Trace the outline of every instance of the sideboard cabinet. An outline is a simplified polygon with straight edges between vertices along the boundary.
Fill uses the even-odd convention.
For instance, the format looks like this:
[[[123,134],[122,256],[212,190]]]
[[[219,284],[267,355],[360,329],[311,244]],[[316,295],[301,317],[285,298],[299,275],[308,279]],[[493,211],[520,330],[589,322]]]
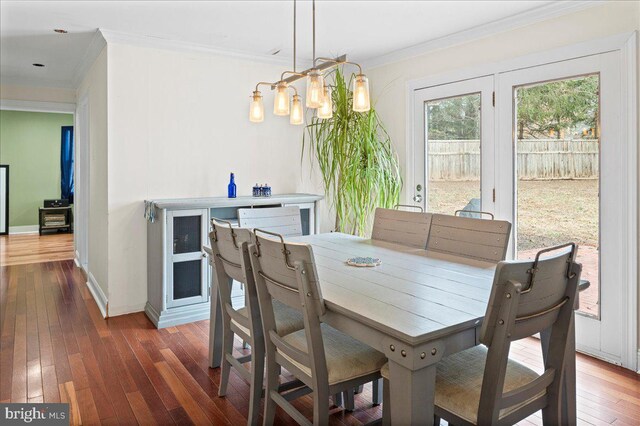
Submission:
[[[210,306],[210,281],[214,274],[210,270],[210,264],[203,249],[203,245],[209,245],[208,237],[211,217],[225,219],[237,224],[237,209],[242,208],[256,208],[289,206],[296,205],[300,207],[303,232],[306,235],[315,233],[318,226],[316,218],[317,203],[323,196],[309,194],[286,194],[266,198],[240,197],[233,199],[219,197],[190,199],[151,200],[146,202],[147,232],[147,280],[148,300],[145,307],[145,313],[158,329],[209,318]],[[243,303],[244,297],[242,286],[234,286],[232,291],[234,302]]]

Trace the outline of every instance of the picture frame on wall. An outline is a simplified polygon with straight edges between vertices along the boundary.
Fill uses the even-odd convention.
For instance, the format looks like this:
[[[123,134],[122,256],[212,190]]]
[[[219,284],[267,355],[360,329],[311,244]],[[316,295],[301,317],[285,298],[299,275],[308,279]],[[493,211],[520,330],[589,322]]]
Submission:
[[[9,230],[9,165],[0,165],[0,235],[7,235]]]

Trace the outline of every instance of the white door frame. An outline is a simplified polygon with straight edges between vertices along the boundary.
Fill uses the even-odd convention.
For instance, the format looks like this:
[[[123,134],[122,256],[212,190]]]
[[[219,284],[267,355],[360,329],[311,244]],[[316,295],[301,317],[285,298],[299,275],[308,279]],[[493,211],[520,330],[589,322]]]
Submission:
[[[429,101],[463,96],[473,94],[480,94],[481,105],[480,140],[481,170],[480,183],[482,211],[493,213],[494,205],[491,194],[494,187],[493,161],[494,155],[493,145],[494,133],[494,109],[492,105],[492,94],[494,90],[494,75],[489,75],[461,81],[424,88],[414,91],[414,120],[416,124],[413,130],[415,143],[412,148],[412,156],[415,173],[412,177],[413,185],[407,188],[407,195],[412,201],[405,203],[409,205],[418,204],[426,211],[431,210],[427,204],[428,200],[429,183],[426,174],[426,165],[428,153],[426,151],[426,128],[424,104]],[[422,201],[416,201],[411,195],[419,193],[422,197]],[[422,185],[423,191],[417,191],[416,185]],[[423,180],[418,181],[414,176],[422,176]]]
[[[90,173],[90,128],[89,130],[90,121],[89,117],[90,109],[88,94],[85,94],[80,100],[77,106],[75,125],[76,125],[74,149],[75,149],[75,197],[78,201],[75,206],[74,223],[74,232],[75,254],[76,262],[88,275],[89,271],[89,239]]]
[[[626,330],[621,330],[626,347],[622,350],[621,363],[626,368],[637,370],[640,356],[638,349],[638,244],[637,234],[638,206],[638,160],[637,155],[638,133],[637,50],[637,31],[616,35],[516,58],[408,81],[406,85],[406,153],[404,202],[410,204],[415,184],[414,154],[417,141],[415,133],[416,119],[415,108],[416,90],[493,74],[498,82],[500,73],[613,51],[621,51],[621,103],[623,107],[621,140],[628,141],[627,169],[631,178],[625,190],[629,205],[634,207],[628,213],[622,225],[628,230],[628,234],[637,238],[630,238],[625,242],[626,285],[624,289],[626,304],[620,308]],[[499,119],[496,113],[495,129],[499,128]]]

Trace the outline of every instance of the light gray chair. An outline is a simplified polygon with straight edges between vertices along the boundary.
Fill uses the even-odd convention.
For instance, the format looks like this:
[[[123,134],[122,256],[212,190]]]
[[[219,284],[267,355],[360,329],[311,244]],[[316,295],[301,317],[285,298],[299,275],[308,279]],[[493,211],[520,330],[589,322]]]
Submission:
[[[405,211],[394,209],[377,208],[375,212],[374,221],[371,239],[376,240],[389,242],[422,249],[426,247],[432,218],[432,214],[419,211]],[[407,206],[414,207],[421,208],[417,206]]]
[[[574,319],[574,309],[582,265],[575,263],[576,246],[572,243],[543,250],[538,253],[534,261],[511,261],[498,263],[488,306],[480,334],[481,345],[445,358],[437,365],[435,402],[435,415],[455,425],[511,425],[521,420],[541,409],[544,425],[561,425],[561,395],[563,371],[568,343],[568,331]],[[545,330],[551,330],[544,362],[544,372],[540,375],[508,357],[511,343]],[[541,256],[557,250],[564,250],[559,254],[542,259]],[[382,369],[383,377],[388,377],[388,366]]]
[[[486,220],[475,218],[461,217],[453,215],[433,214],[427,245],[427,252],[450,254],[467,258],[496,263],[505,259],[511,229],[511,225],[508,221],[496,220]]]
[[[219,396],[225,396],[229,378],[230,368],[234,367],[240,376],[250,383],[250,392],[248,420],[249,426],[258,424],[259,406],[263,387],[265,348],[255,283],[250,264],[248,247],[252,234],[248,229],[232,228],[231,223],[218,219],[212,219],[211,226],[210,241],[221,309],[223,342],[222,347],[223,351],[219,392]],[[302,315],[297,311],[279,303],[274,304],[275,321],[277,332],[283,335],[302,329],[304,325]],[[244,284],[246,289],[245,308],[234,309],[231,297],[231,289],[234,280]],[[249,343],[251,348],[251,355],[235,358],[233,354],[234,334]],[[252,362],[250,371],[241,365],[247,362]],[[301,384],[288,383],[287,388]]]
[[[267,362],[267,382],[265,394],[265,425],[273,425],[276,406],[279,406],[300,424],[312,424],[288,401],[313,392],[313,425],[327,425],[329,396],[346,391],[380,378],[380,368],[387,361],[383,354],[339,331],[321,322],[320,318],[325,314],[326,309],[319,284],[311,246],[285,242],[281,235],[255,229],[255,243],[250,247],[252,264],[258,295],[266,344]],[[304,317],[304,329],[285,336],[277,334],[274,311],[275,303],[281,303],[301,312]],[[282,394],[278,390],[280,365],[306,385],[304,389]]]
[[[259,228],[280,234],[286,237],[302,236],[302,225],[301,221],[300,210],[298,206],[287,206],[285,207],[257,208],[246,208],[238,209],[238,220],[241,227],[250,229]]]

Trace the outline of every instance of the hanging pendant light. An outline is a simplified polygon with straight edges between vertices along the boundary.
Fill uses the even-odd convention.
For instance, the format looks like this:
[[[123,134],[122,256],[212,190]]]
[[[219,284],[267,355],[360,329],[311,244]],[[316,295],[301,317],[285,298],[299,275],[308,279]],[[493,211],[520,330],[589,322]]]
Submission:
[[[304,120],[303,110],[301,98],[297,93],[293,97],[290,116],[290,124],[294,125],[298,125],[303,124]]]
[[[250,107],[250,121],[258,123],[264,121],[264,113],[263,98],[260,91],[256,90],[253,93],[253,98]]]
[[[288,88],[287,84],[281,81],[277,84],[276,89],[274,100],[274,114],[280,116],[284,116],[289,115],[290,109],[290,105],[289,97]]]
[[[280,80],[273,83],[262,82],[258,83],[252,97],[250,108],[250,122],[262,122],[264,118],[264,112],[263,97],[258,89],[260,85],[269,85],[275,93],[273,114],[283,116],[290,115],[290,123],[297,125],[304,123],[304,112],[301,98],[293,84],[302,79],[307,79],[307,91],[305,97],[305,103],[308,108],[318,109],[317,118],[326,119],[333,117],[333,107],[331,90],[325,84],[323,73],[337,66],[349,64],[359,67],[359,73],[355,76],[353,84],[353,110],[357,112],[365,112],[370,110],[370,99],[368,79],[362,72],[362,68],[359,64],[347,61],[346,55],[342,55],[335,58],[316,57],[315,0],[312,0],[313,38],[313,67],[300,72],[296,72],[296,0],[293,1],[293,71],[284,71],[281,75]],[[289,101],[288,89],[294,90],[293,102]],[[291,75],[285,78],[287,74]]]
[[[365,112],[370,110],[370,99],[368,78],[364,74],[360,73],[355,78],[353,82],[353,111],[360,112]]]
[[[332,95],[330,88],[328,86],[324,86],[323,102],[319,109],[318,108],[317,117],[320,119],[327,119],[332,118],[333,114],[333,110]]]
[[[307,81],[306,104],[307,108],[319,108],[322,103],[324,91],[324,78],[321,72],[316,69],[312,69],[308,75]]]

